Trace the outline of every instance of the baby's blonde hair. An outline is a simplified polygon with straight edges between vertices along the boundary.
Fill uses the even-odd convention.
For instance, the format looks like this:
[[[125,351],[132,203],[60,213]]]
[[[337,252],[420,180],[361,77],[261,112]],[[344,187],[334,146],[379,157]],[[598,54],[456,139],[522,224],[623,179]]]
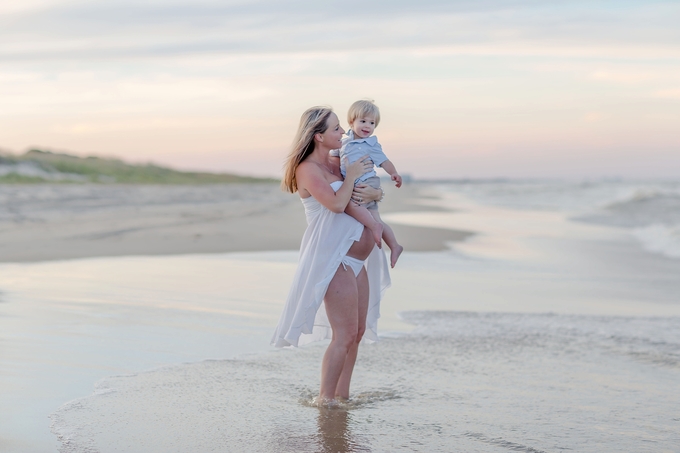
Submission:
[[[352,125],[357,118],[362,118],[371,117],[375,119],[375,124],[377,128],[380,121],[380,113],[379,109],[375,104],[373,100],[366,99],[357,101],[352,104],[349,109],[347,118],[350,125]]]

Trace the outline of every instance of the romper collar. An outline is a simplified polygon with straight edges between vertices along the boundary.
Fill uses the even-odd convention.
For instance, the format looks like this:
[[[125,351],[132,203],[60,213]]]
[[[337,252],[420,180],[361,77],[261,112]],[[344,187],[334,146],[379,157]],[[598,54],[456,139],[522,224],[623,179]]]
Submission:
[[[356,142],[357,143],[364,142],[369,145],[374,147],[377,143],[377,138],[374,134],[366,138],[361,138],[355,139],[355,135],[353,130],[351,128],[347,133],[348,141]]]

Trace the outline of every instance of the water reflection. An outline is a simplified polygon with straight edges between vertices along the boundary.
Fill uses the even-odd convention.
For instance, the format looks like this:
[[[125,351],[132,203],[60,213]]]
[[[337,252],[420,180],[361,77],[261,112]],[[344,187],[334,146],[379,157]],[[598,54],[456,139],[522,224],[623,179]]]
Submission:
[[[340,408],[319,408],[318,424],[320,451],[326,453],[371,452],[370,448],[365,445],[361,445],[358,438],[352,432],[350,427],[351,419],[351,415],[346,409]]]

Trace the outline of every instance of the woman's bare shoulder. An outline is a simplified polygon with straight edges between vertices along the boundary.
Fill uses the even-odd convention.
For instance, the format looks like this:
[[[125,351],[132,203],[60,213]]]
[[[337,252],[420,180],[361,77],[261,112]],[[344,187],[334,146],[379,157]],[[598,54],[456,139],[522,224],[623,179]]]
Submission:
[[[315,168],[319,168],[317,164],[313,162],[308,160],[304,160],[297,165],[296,171],[308,171]]]
[[[298,184],[298,190],[301,197],[305,198],[312,193],[308,189],[313,188],[326,179],[323,171],[319,165],[310,161],[303,161],[298,166],[296,170],[296,177]]]
[[[298,180],[303,180],[307,178],[324,178],[323,171],[319,165],[313,162],[309,161],[302,161],[298,166],[296,170],[296,176]]]

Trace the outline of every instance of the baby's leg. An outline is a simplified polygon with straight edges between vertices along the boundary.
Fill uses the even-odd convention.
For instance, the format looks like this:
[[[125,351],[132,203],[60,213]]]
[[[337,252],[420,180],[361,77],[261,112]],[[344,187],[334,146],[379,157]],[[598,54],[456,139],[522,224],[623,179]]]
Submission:
[[[375,241],[378,247],[382,247],[383,224],[374,218],[366,207],[356,205],[351,201],[346,208],[345,212],[357,220],[366,227],[370,229],[373,235]]]
[[[371,209],[367,211],[369,211],[373,217],[383,225],[383,238],[385,242],[391,250],[391,256],[390,261],[393,269],[399,257],[403,251],[403,247],[399,244],[393,231],[390,226],[383,222],[380,217],[379,213],[377,209]]]

